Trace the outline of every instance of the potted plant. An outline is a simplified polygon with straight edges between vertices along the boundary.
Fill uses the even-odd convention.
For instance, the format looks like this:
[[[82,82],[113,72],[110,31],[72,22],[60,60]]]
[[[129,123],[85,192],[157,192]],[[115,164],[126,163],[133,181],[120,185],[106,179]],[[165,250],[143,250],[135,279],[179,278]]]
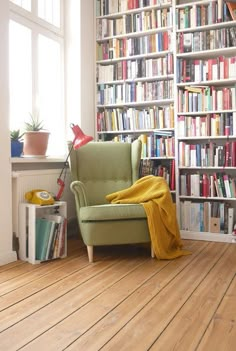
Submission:
[[[11,142],[11,157],[19,157],[22,155],[23,149],[23,137],[24,133],[21,133],[19,129],[15,130],[13,130],[10,132]]]
[[[50,133],[44,129],[43,125],[43,121],[39,120],[38,116],[34,116],[30,113],[30,120],[29,122],[25,122],[24,145],[23,149],[23,153],[25,157],[45,157],[48,145],[48,142]]]

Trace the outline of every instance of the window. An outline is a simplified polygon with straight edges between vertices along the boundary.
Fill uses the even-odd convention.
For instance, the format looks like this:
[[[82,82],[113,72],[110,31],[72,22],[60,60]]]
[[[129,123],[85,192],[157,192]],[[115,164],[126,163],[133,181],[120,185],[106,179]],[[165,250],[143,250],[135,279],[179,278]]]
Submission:
[[[10,45],[9,43],[10,71],[10,129],[24,129],[24,123],[30,118],[30,114],[38,115],[40,119],[44,121],[44,128],[49,130],[51,133],[49,141],[48,154],[55,156],[63,155],[65,152],[65,123],[63,79],[64,81],[64,44],[62,15],[63,5],[63,0],[11,0],[10,4],[11,14],[9,30]]]
[[[60,27],[60,0],[49,0],[51,1],[45,0],[38,0],[38,16],[44,20],[58,27]]]
[[[26,10],[31,11],[31,0],[11,0],[11,2],[21,7]]]

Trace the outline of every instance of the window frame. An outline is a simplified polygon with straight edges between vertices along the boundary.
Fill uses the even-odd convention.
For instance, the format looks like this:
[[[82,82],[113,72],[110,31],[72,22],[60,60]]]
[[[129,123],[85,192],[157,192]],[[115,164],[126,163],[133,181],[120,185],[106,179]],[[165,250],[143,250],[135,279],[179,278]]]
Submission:
[[[65,40],[64,33],[65,35],[64,24],[64,10],[65,12],[64,0],[60,0],[60,18],[61,28],[57,27],[47,22],[40,18],[36,16],[37,10],[37,0],[32,0],[32,13],[19,6],[13,3],[9,0],[10,7],[9,5],[10,10],[9,21],[13,21],[30,29],[32,34],[31,43],[32,56],[31,60],[32,70],[32,114],[37,115],[38,78],[38,37],[40,34],[46,37],[55,41],[59,44],[60,48],[61,70],[61,76],[62,80],[61,85],[62,109],[61,108],[62,120],[62,124],[64,127],[63,133],[66,141],[67,128],[65,108],[66,99],[65,88]],[[55,158],[63,158],[66,153],[66,144],[64,148],[64,152],[61,156],[56,154]],[[52,153],[49,157],[54,157]]]
[[[56,34],[61,37],[64,37],[64,13],[65,9],[64,0],[60,0],[60,27],[57,27],[44,20],[37,16],[37,10],[38,0],[32,0],[32,11],[30,12],[19,6],[15,4],[10,0],[9,0],[10,18],[13,13],[20,16],[20,18],[24,18],[30,20],[28,21],[33,22],[38,25],[44,28],[47,28],[50,32],[54,32]]]

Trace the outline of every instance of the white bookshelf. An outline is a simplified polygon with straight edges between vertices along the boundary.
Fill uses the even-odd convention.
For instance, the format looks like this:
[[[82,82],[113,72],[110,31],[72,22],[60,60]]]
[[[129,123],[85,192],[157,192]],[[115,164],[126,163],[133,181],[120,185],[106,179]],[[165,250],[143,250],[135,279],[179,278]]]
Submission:
[[[180,145],[184,143],[191,145],[213,143],[220,147],[236,141],[236,95],[232,97],[231,106],[224,107],[220,106],[213,106],[196,110],[182,110],[179,103],[181,91],[192,87],[205,89],[209,88],[219,90],[232,89],[229,94],[233,94],[236,88],[236,62],[233,66],[234,71],[231,75],[208,78],[192,78],[186,82],[179,79],[179,66],[181,61],[199,60],[207,62],[212,59],[236,57],[236,46],[230,38],[230,30],[234,27],[236,32],[236,21],[222,20],[225,13],[225,2],[221,0],[215,2],[209,0],[195,1],[176,0],[172,1],[150,0],[149,5],[144,7],[129,9],[125,6],[132,1],[120,0],[116,2],[109,0],[96,0],[94,6],[103,4],[117,8],[114,13],[97,13],[96,21],[124,21],[122,33],[117,34],[108,32],[103,38],[104,29],[98,26],[100,33],[97,37],[97,46],[102,45],[107,42],[115,44],[120,40],[130,41],[167,31],[171,42],[168,50],[149,52],[142,52],[117,56],[116,52],[113,57],[96,57],[96,69],[100,74],[100,67],[117,65],[124,61],[155,60],[172,55],[173,63],[173,71],[168,74],[154,74],[152,78],[148,75],[141,76],[123,77],[100,79],[98,74],[96,86],[97,102],[97,118],[101,112],[107,118],[106,111],[132,111],[153,109],[171,106],[174,112],[174,125],[169,128],[156,128],[144,127],[120,128],[118,121],[113,128],[100,128],[100,119],[97,125],[97,138],[104,140],[125,140],[126,135],[129,142],[143,134],[149,137],[157,130],[168,130],[173,132],[175,152],[173,156],[166,156],[157,157],[149,154],[143,155],[143,161],[150,160],[155,160],[165,165],[169,162],[175,161],[175,188],[173,192],[176,204],[177,214],[181,229],[182,238],[205,240],[235,242],[234,238],[231,234],[221,233],[212,233],[208,231],[189,230],[183,227],[183,215],[181,211],[183,202],[188,201],[195,203],[214,202],[228,204],[236,210],[236,197],[215,196],[215,194],[194,196],[183,194],[180,179],[184,174],[189,175],[196,173],[205,174],[210,177],[214,173],[224,173],[232,179],[236,178],[236,167],[230,165],[220,166],[216,164],[187,166],[180,163]],[[218,115],[226,114],[232,115],[233,125],[233,131],[230,135],[206,133],[202,135],[184,135],[179,127],[180,115],[187,119],[204,118],[208,115]],[[113,94],[116,89],[123,89],[124,93],[129,85],[144,84],[157,81],[170,81],[174,84],[170,96],[162,98],[127,100],[125,94],[117,101],[107,102],[106,98]],[[148,28],[129,33],[124,32],[126,17],[138,15],[145,17],[150,12],[152,17],[158,11],[164,11],[171,15],[168,25],[155,28]],[[183,48],[183,38],[189,38],[200,38],[199,48],[191,44],[192,48],[186,52]],[[105,102],[101,102],[100,95],[100,87],[108,86],[104,91]],[[221,33],[227,35],[225,43],[219,44],[223,38]],[[184,12],[189,13],[188,21],[184,17]],[[204,42],[205,38],[212,41],[208,48],[208,41]],[[133,3],[142,6],[143,1]],[[114,48],[108,46],[107,49],[113,52]],[[232,221],[236,224],[236,213]],[[180,23],[180,19],[187,22]],[[118,11],[120,5],[122,11]],[[217,35],[217,41],[213,38]]]
[[[173,7],[171,1],[157,1],[151,0],[145,7],[141,1],[135,9],[131,1],[96,0],[95,4],[96,14],[96,38],[97,51],[96,70],[97,74],[96,93],[97,97],[96,112],[99,116],[97,126],[97,139],[102,140],[131,141],[140,137],[147,140],[148,145],[143,147],[142,156],[145,161],[149,160],[157,167],[165,159],[165,167],[170,173],[171,163],[175,161],[174,151],[161,151],[165,147],[160,145],[160,152],[152,152],[150,145],[158,138],[166,138],[157,135],[163,130],[171,132],[174,140],[174,63],[173,53],[174,43],[174,30]],[[160,124],[159,117],[163,112],[165,116],[166,126]],[[167,123],[167,118],[171,113],[173,117],[171,122]],[[150,121],[143,116],[150,113]],[[105,49],[109,51],[108,55],[103,54]],[[146,125],[142,125],[145,118]],[[173,195],[176,189],[172,189]]]
[[[65,201],[60,201],[55,203],[52,205],[46,205],[42,206],[34,204],[26,203],[20,203],[19,206],[19,258],[32,264],[37,264],[43,262],[36,259],[36,219],[48,214],[57,214],[61,216],[65,219],[67,218],[67,205]],[[65,227],[64,253],[60,258],[66,257],[67,253],[67,231]]]
[[[233,181],[236,176],[236,167],[229,164],[217,165],[217,153],[219,148],[226,148],[226,143],[230,144],[236,141],[236,116],[235,112],[236,106],[235,88],[236,70],[235,63],[233,68],[234,72],[228,71],[228,76],[222,76],[228,68],[217,68],[218,76],[206,79],[203,70],[207,67],[208,73],[212,70],[208,64],[213,58],[215,63],[221,56],[224,65],[227,59],[235,56],[236,49],[230,38],[230,27],[236,27],[236,21],[229,21],[223,18],[226,7],[225,3],[220,0],[215,2],[209,1],[177,1],[176,6],[176,34],[178,45],[175,55],[176,67],[194,67],[195,62],[201,61],[200,79],[195,77],[196,71],[190,71],[191,80],[181,81],[181,74],[177,71],[176,95],[179,99],[180,93],[186,88],[199,86],[205,89],[209,88],[213,92],[221,89],[225,92],[224,88],[232,89],[230,93],[234,94],[230,102],[231,106],[217,108],[219,100],[218,96],[214,102],[215,106],[207,107],[201,109],[191,110],[181,108],[179,101],[176,101],[176,120],[180,122],[181,116],[185,116],[185,124],[191,125],[188,121],[198,118],[202,119],[219,115],[222,120],[226,115],[231,116],[234,127],[231,126],[230,134],[227,135],[223,132],[209,130],[203,135],[195,134],[188,130],[183,134],[180,126],[177,134],[177,146],[178,152],[177,159],[176,178],[178,179],[176,199],[182,238],[188,239],[214,241],[235,243],[235,236],[231,235],[231,230],[222,227],[222,217],[227,217],[228,207],[233,208],[236,212],[236,199],[234,194],[230,197],[216,195],[215,185],[212,180],[213,174],[218,174],[220,179],[225,174]],[[191,148],[199,147],[201,151],[200,157],[202,157],[203,151],[209,144],[213,155],[206,162],[202,159],[196,164],[191,155]],[[199,184],[194,185],[201,193],[193,195],[187,192],[184,182],[185,176],[189,180],[196,175],[200,177]],[[211,219],[213,207],[219,209],[221,219],[218,220],[218,212],[215,224],[220,232],[211,232],[212,224]],[[185,48],[181,46],[181,35],[192,37],[191,49],[186,48],[188,52],[184,52]],[[185,164],[182,164],[182,154],[179,149],[186,145],[185,152],[188,156]],[[209,180],[206,193],[201,184],[203,178]],[[197,38],[206,38],[210,42],[203,43],[193,42]],[[226,35],[224,45],[221,44],[223,30]],[[212,23],[202,23],[207,12],[207,19]],[[201,223],[209,227],[207,231],[202,228]],[[236,223],[235,213],[231,223]],[[197,7],[201,18],[197,18]],[[204,204],[210,208],[205,212]],[[213,126],[213,118],[208,125]],[[186,20],[185,12],[190,14]],[[226,100],[226,95],[222,94],[222,98]],[[198,46],[207,45],[204,49]],[[199,229],[194,228],[193,222]],[[190,157],[188,152],[190,147]],[[190,219],[186,222],[186,217]]]

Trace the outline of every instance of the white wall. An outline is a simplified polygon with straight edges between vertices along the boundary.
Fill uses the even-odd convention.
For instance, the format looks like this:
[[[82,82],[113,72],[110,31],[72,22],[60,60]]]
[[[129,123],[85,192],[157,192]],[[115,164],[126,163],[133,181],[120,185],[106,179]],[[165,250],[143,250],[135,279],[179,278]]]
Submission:
[[[1,194],[0,203],[0,265],[2,265],[10,262],[16,260],[16,254],[12,250],[12,214],[11,191],[11,175],[10,152],[10,141],[8,120],[9,110],[9,99],[8,76],[8,33],[9,11],[9,0],[0,0],[0,53],[1,51],[0,60],[0,122],[1,126],[0,131],[0,163],[1,167],[0,184],[0,196]]]
[[[65,0],[67,14],[71,17],[66,22],[66,34],[68,41],[66,48],[68,55],[66,55],[66,78],[65,80],[68,91],[66,102],[66,111],[69,121],[80,125],[85,133],[94,135],[95,131],[95,99],[94,94],[95,88],[95,56],[94,23],[94,0]],[[0,162],[1,166],[0,185],[0,192],[1,196],[0,207],[0,265],[16,260],[16,255],[12,248],[12,224],[11,181],[10,146],[8,119],[9,98],[8,93],[9,86],[8,75],[8,32],[9,10],[9,0],[0,0],[0,106]],[[80,25],[80,12],[82,20]]]
[[[82,129],[86,134],[95,135],[95,51],[94,0],[88,0],[84,1],[80,0],[66,0],[65,3],[67,16],[65,20],[66,38],[66,84],[67,88],[66,107],[66,113],[68,118],[68,122],[72,122],[80,125]]]
[[[95,92],[95,84],[96,80],[95,73],[95,45],[94,12],[94,5],[95,1],[91,0],[81,1],[81,31],[80,35],[81,41],[81,50],[80,55],[81,59],[80,66],[80,75],[81,79],[80,80],[81,84],[80,88],[81,108],[81,118],[82,128],[90,134],[95,135]]]

